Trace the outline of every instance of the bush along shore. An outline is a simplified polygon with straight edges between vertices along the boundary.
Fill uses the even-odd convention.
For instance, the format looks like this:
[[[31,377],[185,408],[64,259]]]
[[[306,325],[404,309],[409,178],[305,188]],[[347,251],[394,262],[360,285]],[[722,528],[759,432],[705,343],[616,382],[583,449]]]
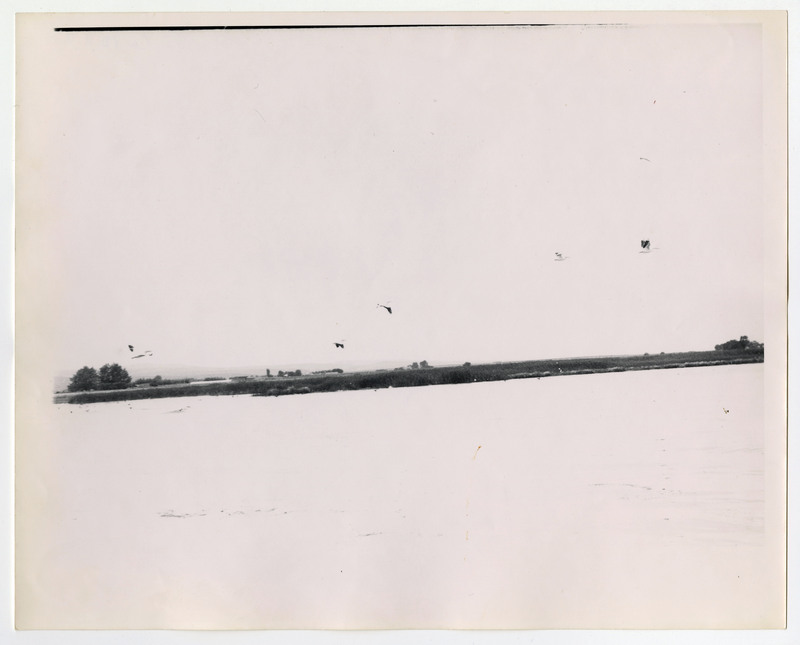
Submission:
[[[667,369],[757,363],[764,363],[763,345],[756,351],[749,349],[737,349],[679,353],[540,360],[483,364],[465,363],[459,366],[408,368],[389,370],[346,372],[333,371],[320,374],[277,376],[242,377],[220,382],[194,382],[101,391],[91,391],[69,394],[62,393],[55,396],[55,403],[75,403],[80,404],[157,398],[211,395],[234,395],[277,396],[328,392],[470,383],[503,380],[660,369]]]

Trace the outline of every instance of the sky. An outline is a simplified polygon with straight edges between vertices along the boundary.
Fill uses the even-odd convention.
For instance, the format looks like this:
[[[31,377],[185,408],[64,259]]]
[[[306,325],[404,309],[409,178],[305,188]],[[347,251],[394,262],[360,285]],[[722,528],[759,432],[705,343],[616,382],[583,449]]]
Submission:
[[[147,369],[169,365],[262,366],[278,370],[308,365],[437,364],[706,349],[734,337],[764,338],[764,211],[761,34],[758,24],[658,25],[217,32],[36,33],[20,58],[18,141],[32,154],[18,163],[18,178],[29,181],[18,197],[17,229],[36,249],[37,265],[29,284],[43,288],[54,364],[65,371],[114,361],[133,366],[128,344],[154,352]],[[652,252],[641,254],[641,239],[651,240]]]

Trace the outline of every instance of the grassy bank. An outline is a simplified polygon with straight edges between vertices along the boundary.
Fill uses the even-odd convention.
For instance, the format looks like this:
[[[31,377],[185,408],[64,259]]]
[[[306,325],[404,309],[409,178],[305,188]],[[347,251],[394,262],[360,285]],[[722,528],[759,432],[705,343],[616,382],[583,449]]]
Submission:
[[[468,383],[526,378],[544,378],[557,376],[658,369],[669,369],[764,362],[763,352],[743,351],[707,351],[651,355],[617,356],[512,362],[412,369],[407,368],[362,372],[283,377],[258,377],[214,383],[197,382],[107,391],[97,391],[56,395],[55,403],[88,403],[187,396],[248,394],[259,396],[277,396],[321,392]]]

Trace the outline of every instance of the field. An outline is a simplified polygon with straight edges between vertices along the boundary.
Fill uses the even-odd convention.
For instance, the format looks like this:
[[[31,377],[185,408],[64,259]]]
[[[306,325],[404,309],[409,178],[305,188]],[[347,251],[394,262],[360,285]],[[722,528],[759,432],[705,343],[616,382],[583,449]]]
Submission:
[[[171,397],[248,394],[262,396],[278,396],[319,392],[408,387],[496,381],[529,378],[545,378],[554,376],[724,365],[763,362],[763,352],[743,351],[707,351],[631,356],[612,356],[511,362],[411,369],[407,368],[351,373],[280,377],[259,376],[215,382],[201,382],[153,387],[140,387],[121,390],[88,392],[73,394],[56,394],[55,403],[74,403],[78,404]]]

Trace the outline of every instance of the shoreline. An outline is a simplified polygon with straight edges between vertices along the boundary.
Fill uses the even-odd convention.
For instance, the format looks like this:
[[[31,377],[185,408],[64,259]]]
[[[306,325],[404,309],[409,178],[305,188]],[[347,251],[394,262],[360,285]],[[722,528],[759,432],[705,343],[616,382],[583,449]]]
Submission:
[[[397,387],[413,387],[561,376],[594,374],[759,363],[764,363],[764,352],[712,350],[711,351],[541,360],[480,364],[466,363],[460,366],[386,369],[336,374],[332,373],[295,376],[254,376],[243,379],[214,382],[199,381],[183,384],[56,394],[52,402],[78,404],[161,398],[171,398],[209,395],[224,396],[249,394],[255,396],[276,396]]]

